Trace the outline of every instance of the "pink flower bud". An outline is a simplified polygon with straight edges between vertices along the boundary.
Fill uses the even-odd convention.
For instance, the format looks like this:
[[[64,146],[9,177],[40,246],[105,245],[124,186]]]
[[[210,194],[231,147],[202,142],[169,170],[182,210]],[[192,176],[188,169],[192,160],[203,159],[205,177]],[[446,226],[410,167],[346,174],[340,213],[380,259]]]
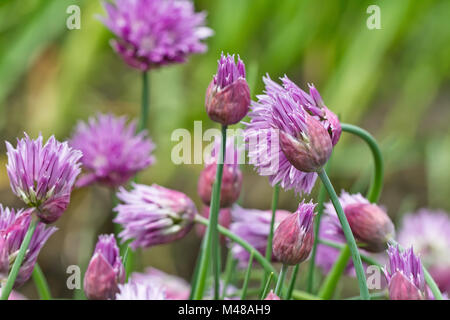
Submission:
[[[425,280],[422,264],[419,257],[414,254],[412,247],[402,252],[398,247],[391,246],[388,248],[389,264],[389,269],[385,266],[383,270],[388,282],[389,296],[391,300],[424,300],[428,299],[428,289]]]
[[[232,164],[224,164],[221,188],[220,201],[220,207],[222,208],[229,207],[238,200],[241,191],[242,183],[242,173],[238,165]],[[204,168],[200,175],[198,185],[198,193],[204,204],[209,206],[211,201],[211,196],[216,174],[216,163],[211,163]]]
[[[105,300],[114,299],[119,290],[118,284],[124,284],[125,278],[125,272],[114,236],[115,235],[101,235],[95,249],[94,254],[90,262],[84,278],[84,290],[87,297],[92,300]]]
[[[295,265],[307,259],[311,251],[314,240],[313,223],[315,204],[311,203],[304,204],[304,200],[299,206],[297,211],[283,220],[274,232],[273,243],[273,253],[278,260],[284,264],[291,265]]]
[[[216,74],[208,87],[205,100],[206,110],[209,117],[214,121],[226,125],[236,124],[245,117],[248,112],[250,103],[250,91],[247,83],[245,79],[245,66],[238,56],[238,63],[236,64],[233,56],[227,55],[227,58],[222,54],[218,64],[218,70]]]
[[[397,272],[391,279],[389,283],[389,296],[390,300],[423,300],[426,298],[419,289],[408,279],[401,273]]]
[[[228,229],[231,223],[231,209],[229,208],[222,208],[224,209],[220,209],[219,214],[218,220],[220,225]],[[196,226],[197,230],[197,234],[201,237],[203,237],[205,233],[206,228],[205,226],[201,224],[197,224]],[[210,208],[209,206],[204,206],[202,210],[202,216],[208,219],[209,218]],[[225,242],[226,238],[222,234],[220,237],[222,242]]]
[[[280,145],[283,153],[291,164],[297,169],[304,172],[318,172],[328,160],[331,155],[332,149],[332,143],[330,135],[321,123],[311,116],[305,115],[305,130],[299,133],[298,136],[294,136],[283,130],[279,130],[280,138]]]
[[[281,300],[280,296],[279,298],[276,294],[274,294],[273,290],[271,290],[264,300]]]
[[[356,203],[354,204],[350,204],[344,207],[344,211],[352,231],[357,241],[362,243],[362,248],[370,252],[383,252],[387,247],[387,242],[395,236],[395,229],[391,220],[384,210],[383,210],[377,205],[365,203]]]

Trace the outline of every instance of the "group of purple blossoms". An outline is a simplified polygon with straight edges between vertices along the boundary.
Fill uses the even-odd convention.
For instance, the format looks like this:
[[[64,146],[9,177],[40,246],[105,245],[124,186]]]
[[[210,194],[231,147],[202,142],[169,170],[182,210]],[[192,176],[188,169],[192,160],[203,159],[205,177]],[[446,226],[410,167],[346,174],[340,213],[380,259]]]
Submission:
[[[47,240],[57,229],[48,225],[56,221],[68,207],[72,189],[98,183],[114,189],[118,188],[117,196],[121,203],[114,209],[117,215],[114,221],[124,229],[118,236],[122,242],[130,241],[131,249],[145,248],[181,239],[192,229],[198,212],[194,202],[183,193],[156,185],[132,184],[130,189],[126,187],[133,176],[155,162],[152,152],[155,147],[145,131],[136,132],[135,122],[127,123],[126,118],[100,114],[86,122],[79,122],[69,142],[59,142],[53,136],[44,144],[42,136],[32,139],[25,134],[15,148],[7,142],[8,165],[7,170],[12,190],[26,205],[25,209],[15,210],[0,206],[0,285],[5,283],[32,219],[39,219],[13,287],[18,288],[30,278],[40,250]],[[325,165],[341,135],[341,127],[337,116],[327,108],[315,86],[309,85],[309,95],[284,75],[281,85],[271,80],[269,76],[264,77],[265,92],[252,102],[242,59],[221,54],[217,72],[207,89],[205,103],[209,118],[223,125],[237,124],[248,114],[250,118],[245,131],[249,161],[261,175],[267,175],[272,185],[278,185],[286,190],[293,189],[300,194],[309,194],[314,186],[318,171]],[[422,258],[443,291],[450,292],[450,257],[447,252],[450,242],[450,219],[446,213],[422,210],[417,214],[406,215],[397,237],[400,243],[410,248],[405,251],[388,243],[395,238],[394,226],[384,208],[371,203],[360,194],[349,194],[343,191],[339,199],[354,236],[363,252],[376,253],[387,251],[389,263],[384,269],[390,299],[432,299],[425,281],[421,259],[413,253],[413,247],[422,254]],[[205,13],[196,13],[190,0],[169,1],[159,0],[118,0],[104,5],[108,15],[101,20],[118,38],[110,44],[130,66],[144,71],[173,63],[185,62],[190,54],[204,52],[206,47],[202,40],[212,35],[213,31],[204,25]],[[114,235],[100,235],[84,279],[84,290],[88,299],[185,299],[189,298],[190,286],[186,281],[152,268],[143,273],[132,273],[126,283],[125,270]],[[261,253],[265,253],[270,230],[272,212],[239,207],[236,203],[242,187],[242,175],[238,162],[241,152],[230,139],[227,143],[220,197],[219,223],[245,240]],[[295,265],[308,259],[315,239],[313,229],[316,203],[302,201],[294,213],[276,210],[272,260],[288,265]],[[217,144],[213,149],[210,160],[201,173],[198,184],[198,194],[203,203],[202,215],[208,217],[219,152]],[[345,238],[335,210],[331,203],[326,203],[319,238],[345,243]],[[329,271],[339,253],[338,249],[319,244],[316,263],[325,273]],[[230,250],[241,267],[247,266],[249,255],[239,244],[229,242]],[[265,299],[280,300],[271,291]],[[351,261],[346,271],[352,275]],[[203,235],[204,231],[199,225],[198,232]]]

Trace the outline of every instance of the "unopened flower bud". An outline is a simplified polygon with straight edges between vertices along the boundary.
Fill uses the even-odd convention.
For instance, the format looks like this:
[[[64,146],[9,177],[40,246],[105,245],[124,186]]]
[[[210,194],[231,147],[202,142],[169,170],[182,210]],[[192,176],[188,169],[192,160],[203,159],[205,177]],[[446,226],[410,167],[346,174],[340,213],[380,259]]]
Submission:
[[[318,172],[325,164],[331,155],[332,149],[332,143],[330,135],[321,123],[311,116],[305,115],[305,130],[301,132],[296,136],[290,134],[283,130],[279,130],[280,140],[280,145],[283,153],[291,164],[297,169],[304,172]]]
[[[271,290],[264,300],[281,300],[281,298],[274,293],[273,290]]]
[[[387,247],[387,242],[395,236],[395,229],[393,224],[386,212],[376,205],[367,203],[356,203],[345,206],[344,211],[352,231],[357,241],[361,243],[362,247],[369,252],[383,252]]]
[[[220,207],[223,208],[229,207],[238,200],[241,191],[242,183],[242,173],[238,166],[230,164],[224,164],[221,187],[220,202]],[[216,174],[216,163],[212,163],[205,167],[200,175],[198,185],[198,193],[204,204],[209,206],[211,202],[211,196]]]
[[[119,290],[119,284],[123,284],[125,280],[125,271],[119,252],[114,235],[100,235],[95,249],[94,254],[90,262],[84,278],[84,290],[87,297],[92,300],[105,300],[114,299]]]
[[[283,220],[274,232],[273,243],[273,253],[278,260],[284,264],[291,265],[295,265],[307,259],[311,251],[313,245],[314,239],[313,224],[315,204],[311,203],[304,203],[304,200],[299,206],[297,211]]]
[[[226,125],[236,124],[244,118],[248,112],[250,103],[250,91],[247,83],[245,79],[245,65],[239,57],[236,65],[234,56],[227,55],[226,58],[222,53],[221,58],[218,62],[218,70],[216,74],[207,89],[205,103],[208,116],[214,121]]]
[[[428,299],[428,293],[423,271],[422,264],[419,257],[415,256],[412,247],[409,249],[401,252],[399,248],[391,246],[388,250],[389,262],[389,271],[385,266],[384,271],[385,275],[388,282],[389,296],[391,300],[424,300]]]

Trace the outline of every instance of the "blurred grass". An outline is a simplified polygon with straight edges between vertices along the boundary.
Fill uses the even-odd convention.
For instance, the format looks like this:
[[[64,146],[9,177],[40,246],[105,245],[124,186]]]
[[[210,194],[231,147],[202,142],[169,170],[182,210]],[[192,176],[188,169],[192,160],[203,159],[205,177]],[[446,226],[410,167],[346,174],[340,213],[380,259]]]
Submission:
[[[246,64],[253,97],[264,89],[261,78],[268,71],[273,79],[286,74],[304,88],[312,81],[322,94],[327,105],[345,121],[361,125],[379,139],[386,159],[386,182],[381,202],[385,204],[392,216],[422,206],[439,207],[450,211],[449,183],[450,173],[449,98],[450,34],[450,2],[446,0],[417,1],[407,0],[376,0],[381,9],[381,30],[369,30],[366,26],[366,9],[374,1],[226,0],[197,0],[196,8],[208,11],[208,23],[215,31],[215,36],[208,40],[209,49],[206,54],[191,57],[189,63],[151,71],[150,134],[157,144],[156,155],[157,163],[142,174],[144,183],[157,183],[184,191],[200,204],[195,188],[201,165],[174,165],[170,160],[170,152],[175,143],[170,141],[172,130],[179,128],[193,129],[193,121],[203,120],[203,130],[217,126],[208,119],[204,111],[204,92],[216,69],[216,61],[221,51],[239,54]],[[0,131],[4,140],[13,140],[25,130],[34,136],[41,131],[45,135],[55,134],[61,139],[68,138],[75,122],[101,111],[137,117],[139,111],[141,83],[139,74],[125,65],[109,46],[108,40],[113,36],[93,15],[104,14],[99,0],[1,0],[0,5]],[[41,258],[44,270],[53,274],[50,284],[56,288],[56,296],[71,296],[64,286],[65,267],[76,262],[80,230],[91,215],[99,219],[110,210],[107,191],[100,189],[76,191],[72,205],[58,225],[61,230],[49,242]],[[366,146],[356,139],[345,136],[334,151],[331,175],[338,188],[364,192],[370,177],[372,160]],[[185,241],[145,251],[145,263],[188,277],[195,258],[193,251],[199,240],[192,232]],[[245,177],[242,204],[248,207],[269,208],[271,190],[265,179],[257,176],[250,167],[244,166]],[[72,4],[81,5],[82,30],[67,30],[65,23],[67,7]],[[21,206],[11,194],[5,170],[0,172],[0,197],[5,205]],[[280,206],[294,210],[297,201],[291,192],[281,193]],[[1,151],[0,165],[4,167],[6,156]],[[95,199],[104,199],[102,204],[91,205]],[[101,231],[111,232],[106,224]]]

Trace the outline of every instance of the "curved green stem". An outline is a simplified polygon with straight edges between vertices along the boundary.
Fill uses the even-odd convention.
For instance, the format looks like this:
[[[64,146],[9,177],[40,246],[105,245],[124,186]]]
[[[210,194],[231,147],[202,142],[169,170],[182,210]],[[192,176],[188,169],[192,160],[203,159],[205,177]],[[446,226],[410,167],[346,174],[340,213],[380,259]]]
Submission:
[[[254,252],[256,251],[251,251],[247,269],[246,272],[243,284],[241,296],[241,300],[245,300],[246,298],[248,285],[250,278],[253,262]]]
[[[349,259],[351,255],[351,253],[348,245],[344,245],[343,250],[342,248],[338,258],[334,264],[332,268],[325,279],[320,289],[318,294],[321,298],[326,300],[331,299],[336,288],[338,282],[345,269],[348,264]]]
[[[193,298],[195,300],[200,300],[202,299],[205,286],[209,261],[209,257],[212,255],[214,280],[214,298],[219,300],[220,280],[220,263],[218,229],[218,218],[220,206],[220,196],[225,154],[226,142],[226,135],[227,125],[222,125],[221,146],[217,162],[216,175],[211,198],[210,211],[210,223],[207,228],[206,233],[203,240],[205,244],[202,248],[200,264],[197,282],[195,285],[195,292]]]
[[[336,211],[344,233],[346,240],[351,252],[352,259],[354,264],[359,286],[361,298],[365,300],[369,300],[370,296],[368,290],[364,271],[361,260],[360,254],[358,249],[352,232],[337,195],[323,167],[318,173],[318,174],[324,185],[329,195],[334,207]]]
[[[357,126],[345,123],[341,123],[342,130],[346,132],[351,133],[359,137],[365,141],[368,145],[372,153],[374,160],[374,174],[367,194],[367,198],[370,202],[375,203],[377,202],[381,193],[382,188],[383,184],[384,168],[383,159],[381,151],[374,137],[370,133],[363,129]]]
[[[279,297],[281,298],[281,294],[284,283],[285,278],[288,270],[289,266],[285,264],[283,264],[281,270],[280,269],[280,273],[275,289],[275,294]]]
[[[44,274],[41,269],[39,265],[39,264],[36,263],[34,268],[33,271],[32,276],[36,286],[39,296],[41,300],[51,300],[51,295],[49,287]]]
[[[24,259],[33,235],[39,221],[36,215],[33,214],[27,231],[24,238],[11,270],[8,277],[7,281],[5,285],[2,289],[1,300],[8,300],[9,296],[11,292],[19,271],[21,266]]]
[[[237,243],[250,253],[250,252],[254,251],[254,258],[263,268],[267,273],[273,272],[275,281],[277,279],[276,272],[275,268],[265,259],[265,257],[260,254],[253,246],[243,239],[230,231],[230,230],[223,227],[219,225],[217,230],[232,241]],[[206,219],[200,215],[196,215],[195,221],[204,225],[208,226],[210,222]]]

